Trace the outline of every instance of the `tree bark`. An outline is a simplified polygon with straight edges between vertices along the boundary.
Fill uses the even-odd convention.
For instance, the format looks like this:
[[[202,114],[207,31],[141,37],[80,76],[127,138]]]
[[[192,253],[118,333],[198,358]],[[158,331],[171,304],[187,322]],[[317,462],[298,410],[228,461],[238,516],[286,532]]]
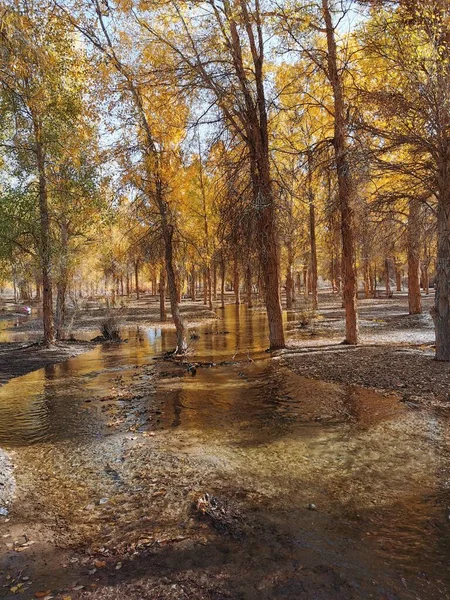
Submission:
[[[408,294],[409,314],[422,314],[422,309],[420,283],[420,253],[418,241],[420,238],[420,205],[418,199],[412,198],[409,201],[409,209],[407,231],[407,252],[408,274]]]
[[[252,277],[250,264],[247,264],[246,273],[246,297],[247,305],[248,309],[253,307],[252,282]]]
[[[223,256],[222,255],[220,264],[221,270],[221,308],[224,309],[225,307],[225,287],[226,267],[225,260]]]
[[[293,306],[293,297],[294,293],[293,289],[294,285],[293,274],[293,249],[291,240],[289,240],[286,245],[287,247],[287,255],[286,278],[286,309],[291,310]]]
[[[342,253],[343,297],[346,319],[346,332],[345,343],[354,345],[358,344],[357,286],[355,271],[354,231],[353,220],[353,207],[352,207],[354,188],[348,156],[347,140],[348,136],[345,112],[345,106],[342,81],[337,62],[337,51],[334,28],[328,0],[322,0],[322,8],[325,25],[327,41],[327,49],[328,75],[333,92],[334,106],[334,144],[337,175],[339,204],[341,219]]]
[[[363,262],[363,267],[364,287],[364,291],[365,297],[366,299],[370,298],[370,274],[369,259],[366,257],[364,257]]]
[[[59,340],[63,339],[65,321],[66,317],[66,302],[68,279],[68,239],[69,241],[68,227],[66,222],[63,218],[60,225],[61,237],[61,249],[60,264],[57,283],[56,314],[55,322],[56,328],[56,339]]]
[[[450,243],[450,177],[449,166],[446,159],[442,159],[441,174],[442,188],[439,192],[438,200],[437,221],[437,250],[436,273],[435,300],[432,312],[435,327],[436,343],[436,349],[435,358],[439,361],[450,361]]]
[[[167,317],[165,298],[166,292],[166,274],[164,266],[160,271],[159,295],[160,299],[160,321],[166,321]]]
[[[311,258],[311,283],[312,303],[312,307],[314,311],[318,310],[318,280],[317,257],[316,235],[315,206],[312,198],[310,196],[309,207],[309,220],[310,236]]]
[[[37,117],[33,114],[33,121],[35,141],[35,148],[39,181],[39,202],[40,224],[40,254],[42,273],[42,295],[43,317],[44,343],[49,346],[55,342],[55,337],[53,307],[52,274],[52,264],[50,230],[50,221],[48,203],[47,180],[45,162],[45,153],[42,141],[42,134],[41,123]]]
[[[173,259],[173,239],[174,229],[172,224],[168,222],[167,205],[163,200],[162,191],[162,182],[157,178],[157,202],[160,209],[161,221],[164,244],[164,253],[168,287],[172,317],[176,329],[177,343],[175,353],[181,355],[185,354],[187,350],[187,333],[185,325],[180,313],[176,277]]]
[[[238,305],[240,304],[240,280],[239,267],[238,260],[234,258],[233,273],[233,286],[235,297],[235,304]]]
[[[392,295],[390,283],[390,262],[388,258],[386,258],[385,261],[385,293],[387,297],[391,297]]]
[[[139,260],[135,260],[134,264],[135,276],[135,286],[136,294],[136,298],[138,301],[140,297],[139,288]]]

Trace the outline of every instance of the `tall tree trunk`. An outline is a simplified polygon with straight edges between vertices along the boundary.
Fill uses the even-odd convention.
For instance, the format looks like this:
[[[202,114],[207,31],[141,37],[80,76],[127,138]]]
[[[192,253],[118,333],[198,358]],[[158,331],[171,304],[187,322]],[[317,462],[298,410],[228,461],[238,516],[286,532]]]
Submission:
[[[334,143],[338,188],[339,205],[341,218],[342,250],[343,300],[346,319],[346,333],[345,342],[354,345],[358,343],[357,287],[355,271],[354,232],[353,221],[353,203],[354,185],[351,175],[351,170],[348,158],[348,138],[342,80],[337,61],[337,52],[334,28],[328,0],[322,0],[322,9],[325,25],[327,41],[327,49],[328,75],[333,92],[334,102]]]
[[[436,273],[435,300],[432,312],[435,327],[436,343],[435,359],[441,361],[450,361],[450,246],[450,171],[447,158],[442,158],[441,173],[442,188],[439,192],[438,199],[437,222],[437,250]]]
[[[225,260],[223,256],[222,255],[220,264],[221,270],[221,308],[223,309],[225,306],[225,287],[226,267]]]
[[[315,205],[312,197],[310,195],[309,206],[309,220],[310,236],[311,258],[311,282],[312,304],[313,310],[318,310],[318,278],[317,257],[316,234]]]
[[[366,299],[370,298],[370,276],[369,259],[366,257],[364,257],[363,262],[363,267],[364,287],[364,291],[365,297]]]
[[[294,285],[293,274],[293,258],[294,254],[292,245],[292,241],[289,239],[286,245],[287,247],[287,255],[286,278],[286,309],[291,310],[293,306],[293,297],[294,293],[293,289]]]
[[[402,276],[401,263],[397,260],[394,259],[395,274],[396,282],[396,291],[401,293],[402,289]]]
[[[216,301],[217,301],[217,262],[214,258],[213,267],[213,300]]]
[[[45,154],[42,139],[42,132],[40,120],[33,114],[33,121],[38,174],[39,180],[39,202],[40,224],[40,256],[42,272],[42,295],[43,317],[44,342],[47,346],[52,345],[55,341],[53,306],[52,275],[52,264],[50,230],[50,221],[48,203],[47,181],[45,163]]]
[[[195,301],[196,299],[195,278],[195,270],[196,269],[192,268],[190,276],[190,294],[192,301]]]
[[[178,293],[173,254],[173,240],[174,228],[172,224],[168,222],[168,215],[167,213],[168,207],[164,200],[162,190],[162,183],[158,177],[157,182],[157,202],[160,210],[163,240],[164,242],[164,255],[172,318],[175,326],[177,339],[177,346],[174,353],[184,355],[187,350],[187,331],[179,309]]]
[[[385,260],[385,293],[387,297],[391,297],[392,295],[390,283],[390,261],[387,257]]]
[[[166,321],[167,317],[166,306],[165,302],[166,288],[166,274],[165,267],[162,267],[160,271],[159,295],[160,297],[160,321]]]
[[[234,261],[233,270],[233,286],[235,297],[235,304],[238,305],[240,304],[240,283],[239,266],[238,261],[235,257]]]
[[[57,283],[56,314],[55,322],[56,328],[56,339],[61,340],[63,337],[66,314],[66,302],[68,279],[68,241],[69,237],[68,232],[68,227],[66,222],[63,218],[60,225],[61,239],[61,250],[60,265]]]
[[[422,309],[420,285],[420,253],[418,241],[420,237],[421,224],[420,223],[420,205],[418,199],[412,198],[409,201],[409,209],[407,229],[407,252],[408,274],[408,294],[409,314],[418,314],[422,313]]]
[[[208,264],[206,270],[207,295],[207,301],[209,310],[213,310],[212,293],[212,283],[211,270],[211,266],[212,265]]]
[[[250,263],[248,263],[246,269],[246,299],[248,308],[252,308],[253,306],[252,291],[252,275],[251,270]]]
[[[134,262],[135,278],[135,284],[136,298],[138,301],[140,297],[139,286],[139,261],[137,258]]]
[[[208,289],[207,274],[207,270],[205,266],[203,269],[203,304],[206,306],[208,303]]]

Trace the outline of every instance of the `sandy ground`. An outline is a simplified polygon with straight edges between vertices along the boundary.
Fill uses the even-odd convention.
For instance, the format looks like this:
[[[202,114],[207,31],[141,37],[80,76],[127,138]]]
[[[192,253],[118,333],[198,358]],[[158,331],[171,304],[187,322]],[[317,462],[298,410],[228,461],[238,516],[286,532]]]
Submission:
[[[423,315],[408,315],[407,297],[405,293],[397,294],[391,299],[360,300],[359,307],[361,344],[357,348],[341,344],[344,331],[344,317],[342,308],[336,305],[336,300],[329,295],[323,295],[318,317],[312,320],[305,326],[299,326],[298,321],[289,324],[289,347],[277,355],[276,360],[303,376],[321,380],[373,388],[384,391],[395,391],[405,400],[426,403],[440,402],[447,403],[450,398],[450,364],[434,361],[434,333],[433,322],[429,312],[433,301],[431,296],[423,297]]]

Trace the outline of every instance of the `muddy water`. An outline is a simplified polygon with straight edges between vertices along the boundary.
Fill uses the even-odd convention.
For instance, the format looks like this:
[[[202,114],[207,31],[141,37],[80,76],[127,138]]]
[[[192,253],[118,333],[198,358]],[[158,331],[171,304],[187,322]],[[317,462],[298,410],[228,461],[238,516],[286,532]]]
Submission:
[[[167,572],[196,568],[207,573],[221,569],[235,598],[450,598],[449,472],[450,426],[446,414],[409,408],[395,396],[305,379],[266,356],[267,326],[264,313],[228,306],[217,322],[198,328],[199,339],[191,339],[192,360],[225,364],[198,369],[194,377],[182,368],[153,359],[174,346],[173,333],[156,329],[129,330],[127,344],[98,346],[95,350],[62,363],[11,381],[0,389],[0,446],[12,451],[17,466],[17,495],[11,507],[11,524],[30,530],[38,543],[12,563],[6,552],[5,564],[27,569],[32,561],[50,588],[71,578],[70,569],[59,574],[57,557],[47,561],[51,568],[40,563],[39,552],[54,544],[64,548],[81,545],[109,551],[135,543],[134,537],[191,537],[195,546],[166,557],[162,564]],[[199,526],[189,515],[190,503],[205,490],[230,501],[242,512],[244,535],[239,541]]]

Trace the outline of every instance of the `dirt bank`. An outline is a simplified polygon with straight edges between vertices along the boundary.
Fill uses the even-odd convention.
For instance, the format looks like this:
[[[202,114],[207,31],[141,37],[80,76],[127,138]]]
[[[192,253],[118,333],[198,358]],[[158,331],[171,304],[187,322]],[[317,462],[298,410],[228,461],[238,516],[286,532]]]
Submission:
[[[6,343],[0,344],[0,385],[4,384],[11,379],[15,378],[46,366],[58,363],[87,351],[95,345],[88,342],[62,342],[51,348],[47,348],[41,344],[35,343],[30,344],[24,343]]]
[[[401,293],[390,299],[361,300],[359,304],[361,343],[357,348],[341,344],[344,332],[344,312],[332,296],[323,294],[319,315],[303,324],[295,317],[288,323],[289,333],[289,348],[277,354],[275,359],[302,376],[336,383],[362,386],[383,391],[395,391],[404,400],[426,403],[448,403],[450,388],[450,364],[434,361],[434,327],[429,311],[433,300],[430,296],[423,298],[424,312],[420,315],[408,315],[407,294]]]

